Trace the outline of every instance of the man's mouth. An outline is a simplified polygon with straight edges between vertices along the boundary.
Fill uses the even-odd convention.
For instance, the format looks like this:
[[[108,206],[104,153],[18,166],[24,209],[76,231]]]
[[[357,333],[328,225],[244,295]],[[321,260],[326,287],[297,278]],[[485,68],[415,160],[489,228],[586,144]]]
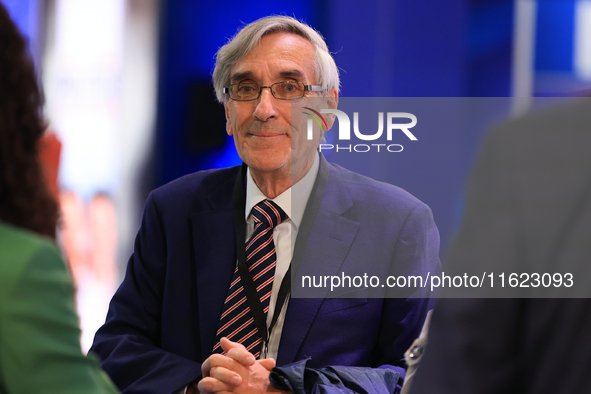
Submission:
[[[284,133],[275,132],[271,131],[256,131],[258,132],[254,132],[248,133],[252,136],[262,138],[268,138],[277,137],[285,135]]]

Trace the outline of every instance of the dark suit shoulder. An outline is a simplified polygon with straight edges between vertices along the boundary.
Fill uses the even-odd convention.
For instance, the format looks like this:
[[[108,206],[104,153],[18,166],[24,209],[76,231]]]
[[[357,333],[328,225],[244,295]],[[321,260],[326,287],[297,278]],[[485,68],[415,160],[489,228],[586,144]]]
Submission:
[[[591,142],[591,135],[588,131],[587,125],[591,123],[591,98],[580,98],[574,102],[540,109],[495,126],[487,135],[486,142],[483,146],[493,151],[495,155],[503,157],[509,166],[513,166],[517,163],[558,163],[562,161],[568,163],[579,158],[588,158],[587,148]]]
[[[227,182],[234,180],[241,166],[236,166],[228,168],[204,170],[182,176],[154,190],[153,193],[164,197],[172,194],[176,197],[183,194],[190,194],[202,191],[213,191]]]
[[[236,177],[240,170],[241,166],[200,171],[183,176],[172,181],[152,191],[150,198],[159,206],[168,206],[172,205],[178,208],[187,207],[193,211],[197,210],[210,209],[212,205],[217,206],[231,203],[233,187]],[[221,199],[216,196],[220,195]]]

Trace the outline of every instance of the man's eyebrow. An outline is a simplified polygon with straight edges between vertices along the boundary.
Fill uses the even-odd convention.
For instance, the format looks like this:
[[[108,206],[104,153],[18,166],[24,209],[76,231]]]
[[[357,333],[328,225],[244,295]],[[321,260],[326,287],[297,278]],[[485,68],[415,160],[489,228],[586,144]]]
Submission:
[[[294,78],[305,79],[305,77],[301,70],[294,69],[294,70],[281,71],[279,75],[283,78]]]
[[[245,71],[247,72],[242,72],[236,73],[231,76],[231,82],[233,82],[245,79],[253,78],[253,73],[250,71]]]
[[[292,70],[288,70],[282,71],[279,73],[279,77],[284,78],[305,79],[305,76],[303,72],[297,69]],[[231,82],[235,82],[246,79],[254,79],[254,74],[250,71],[246,71],[244,72],[240,72],[236,73],[231,76]]]

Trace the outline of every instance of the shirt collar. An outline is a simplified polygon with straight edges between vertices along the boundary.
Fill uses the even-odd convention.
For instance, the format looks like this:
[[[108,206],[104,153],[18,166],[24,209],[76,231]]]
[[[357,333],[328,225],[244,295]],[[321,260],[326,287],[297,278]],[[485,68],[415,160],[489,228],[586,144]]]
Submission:
[[[296,229],[299,229],[305,209],[318,173],[319,165],[319,158],[318,153],[315,156],[313,164],[307,174],[299,181],[291,187],[275,198],[271,200],[280,206],[294,224]],[[246,179],[247,180],[246,191],[245,219],[248,220],[251,211],[254,206],[267,198],[254,182],[249,168],[248,167]]]

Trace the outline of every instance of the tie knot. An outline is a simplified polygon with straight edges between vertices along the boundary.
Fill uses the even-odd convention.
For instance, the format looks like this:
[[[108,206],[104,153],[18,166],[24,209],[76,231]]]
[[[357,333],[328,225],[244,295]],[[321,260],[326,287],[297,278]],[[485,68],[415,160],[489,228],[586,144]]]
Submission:
[[[254,206],[251,212],[252,216],[256,223],[262,223],[269,227],[273,228],[286,219],[287,215],[285,213],[277,204],[272,201],[267,199],[260,202]]]

